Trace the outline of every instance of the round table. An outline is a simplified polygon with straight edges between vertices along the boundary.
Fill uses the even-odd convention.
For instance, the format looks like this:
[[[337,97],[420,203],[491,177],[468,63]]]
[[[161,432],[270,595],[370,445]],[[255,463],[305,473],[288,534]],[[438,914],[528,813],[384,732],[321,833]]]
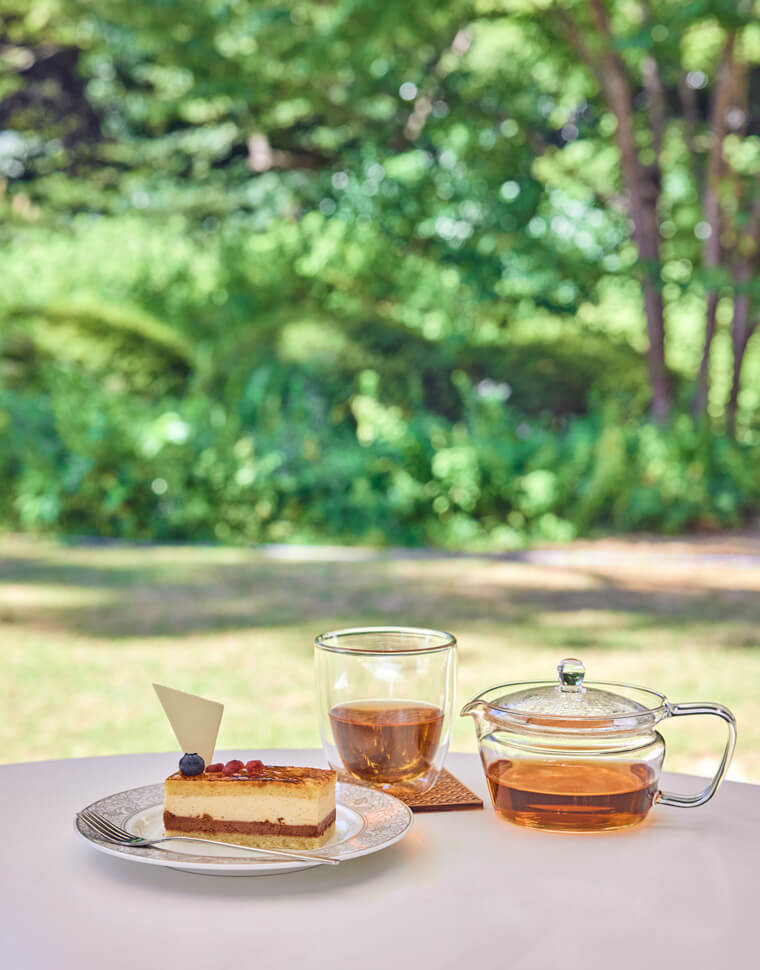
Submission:
[[[344,967],[362,970],[504,966],[528,970],[561,968],[638,970],[655,964],[694,968],[754,966],[758,961],[757,904],[760,881],[760,786],[727,782],[710,804],[698,809],[655,808],[642,827],[598,835],[564,835],[523,830],[496,817],[490,805],[480,764],[475,754],[449,754],[447,767],[486,801],[484,810],[416,814],[414,828],[399,843],[376,854],[335,866],[250,878],[213,877],[136,864],[98,853],[73,832],[74,811],[107,794],[159,781],[176,768],[177,754],[149,754],[17,764],[0,767],[0,820],[3,836],[0,893],[0,966],[14,970],[79,970],[83,968],[217,970]],[[321,751],[256,751],[265,762],[325,766]],[[696,791],[699,780],[671,774],[664,779],[669,790]],[[219,752],[219,761],[240,754]]]

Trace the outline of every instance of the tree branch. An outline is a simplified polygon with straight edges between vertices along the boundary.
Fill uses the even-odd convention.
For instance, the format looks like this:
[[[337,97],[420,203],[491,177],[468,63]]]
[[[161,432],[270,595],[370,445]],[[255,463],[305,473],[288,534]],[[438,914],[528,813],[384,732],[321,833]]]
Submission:
[[[732,31],[726,39],[720,65],[718,70],[716,87],[710,117],[711,145],[708,160],[703,206],[706,220],[711,230],[704,247],[704,263],[709,268],[717,267],[720,261],[721,211],[719,193],[719,184],[724,165],[723,156],[723,147],[727,129],[727,115],[733,93],[735,66],[734,54],[736,38],[736,32]]]
[[[660,162],[666,127],[667,105],[665,91],[661,76],[659,64],[653,51],[644,60],[642,71],[642,80],[647,96],[648,106],[653,137],[653,146],[658,163]],[[653,18],[650,3],[645,0],[641,4],[645,12],[646,24],[652,24]]]
[[[643,83],[647,94],[649,111],[653,137],[653,146],[656,157],[659,163],[664,141],[666,122],[666,98],[657,63],[654,56],[650,55],[645,59],[643,67]]]
[[[704,178],[695,142],[696,131],[699,119],[696,99],[694,91],[688,84],[685,75],[679,82],[678,89],[684,120],[684,138],[691,160],[693,172],[699,195],[702,196],[704,190],[703,186]]]
[[[587,44],[584,36],[578,25],[565,9],[558,9],[553,12],[561,25],[572,47],[594,76],[601,90],[605,91],[605,80],[602,66]]]
[[[414,107],[407,120],[404,129],[404,135],[408,141],[415,141],[422,132],[431,113],[434,99],[441,83],[451,71],[443,69],[442,60],[445,53],[450,52],[461,58],[468,52],[472,43],[472,34],[468,27],[458,30],[451,44],[443,51],[435,55],[424,72],[431,75],[434,79],[427,92],[420,91],[415,101]]]

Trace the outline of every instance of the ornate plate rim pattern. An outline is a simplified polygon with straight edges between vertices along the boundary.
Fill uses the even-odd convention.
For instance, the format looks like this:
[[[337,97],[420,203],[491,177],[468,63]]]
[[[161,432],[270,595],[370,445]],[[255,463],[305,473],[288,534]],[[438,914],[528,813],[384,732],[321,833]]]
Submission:
[[[385,792],[339,781],[336,787],[336,801],[338,805],[359,816],[362,822],[361,828],[344,840],[328,844],[317,851],[327,852],[342,862],[376,852],[398,842],[413,826],[413,814],[407,805]],[[250,858],[173,851],[167,848],[138,848],[114,845],[103,841],[81,820],[75,816],[74,829],[82,838],[99,851],[135,862],[199,873],[260,875],[298,871],[319,866],[318,862],[276,860],[272,857]],[[118,825],[129,828],[128,822],[138,814],[163,803],[163,782],[111,794],[93,802],[86,807],[102,814]]]

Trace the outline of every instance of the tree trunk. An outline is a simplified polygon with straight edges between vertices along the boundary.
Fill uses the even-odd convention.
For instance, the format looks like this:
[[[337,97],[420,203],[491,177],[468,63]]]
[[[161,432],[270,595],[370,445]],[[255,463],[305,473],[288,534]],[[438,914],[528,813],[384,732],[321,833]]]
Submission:
[[[732,341],[733,359],[731,388],[726,410],[726,424],[728,433],[734,437],[736,432],[736,419],[738,407],[738,400],[741,384],[741,372],[748,344],[757,326],[757,319],[753,323],[749,323],[750,297],[745,293],[739,293],[734,299],[734,315],[732,323]]]
[[[709,125],[712,141],[704,183],[703,212],[710,231],[703,248],[703,266],[709,272],[715,272],[721,264],[721,237],[722,223],[719,184],[724,169],[723,146],[727,128],[726,118],[734,95],[736,64],[734,56],[737,32],[732,31],[727,36],[717,75],[717,80],[711,108]],[[704,414],[709,396],[709,365],[716,324],[716,313],[719,300],[719,294],[715,281],[711,279],[706,294],[705,332],[702,357],[692,404],[692,411],[696,419]]]
[[[596,75],[617,120],[616,138],[621,157],[622,174],[629,197],[629,209],[633,224],[633,234],[643,272],[641,283],[649,342],[647,357],[652,393],[651,415],[654,419],[661,422],[667,419],[671,409],[671,394],[665,361],[665,332],[660,270],[660,234],[657,210],[661,180],[659,163],[644,167],[639,157],[635,138],[632,91],[625,65],[615,48],[606,10],[600,0],[589,0],[596,28],[604,40],[603,65]]]
[[[710,291],[707,296],[704,345],[692,404],[692,413],[696,419],[703,415],[707,407],[709,392],[709,368],[712,345],[716,327],[716,315],[719,298],[718,293],[714,291]]]
[[[735,296],[731,332],[733,359],[731,388],[726,410],[726,423],[729,434],[735,436],[736,426],[736,418],[741,381],[741,372],[748,344],[758,323],[757,319],[750,323],[750,315],[752,311],[752,299],[749,288],[757,261],[756,242],[755,249],[746,255],[734,272]],[[760,224],[760,196],[754,205],[749,228],[752,234]]]
[[[753,299],[750,290],[751,283],[760,263],[760,172],[754,182],[754,198],[747,227],[737,247],[742,256],[733,271],[734,293],[734,308],[731,329],[733,357],[732,380],[726,414],[727,429],[731,435],[735,435],[738,400],[740,389],[742,367],[748,344],[758,324],[757,316],[751,323],[750,319],[753,312]]]
[[[671,406],[671,392],[665,362],[665,346],[664,313],[662,294],[658,284],[645,278],[642,283],[649,342],[647,357],[652,393],[651,414],[655,421],[662,422],[666,421],[669,415]]]

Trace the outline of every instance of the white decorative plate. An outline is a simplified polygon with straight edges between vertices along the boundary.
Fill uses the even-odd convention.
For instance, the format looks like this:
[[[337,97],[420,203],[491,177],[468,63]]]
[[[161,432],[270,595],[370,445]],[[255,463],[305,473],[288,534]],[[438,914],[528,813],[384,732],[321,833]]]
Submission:
[[[351,784],[338,782],[336,789],[336,832],[332,839],[316,851],[333,856],[342,862],[379,851],[399,841],[409,830],[414,822],[411,810],[399,800],[383,792]],[[145,848],[123,847],[104,842],[81,820],[75,817],[75,829],[82,837],[99,851],[135,862],[212,875],[260,875],[289,872],[313,867],[321,863],[296,860],[290,861],[221,846],[209,846],[200,853],[198,843],[177,841],[165,843],[165,848],[161,846]],[[110,795],[87,806],[135,835],[146,838],[163,836],[163,784],[158,783]]]

